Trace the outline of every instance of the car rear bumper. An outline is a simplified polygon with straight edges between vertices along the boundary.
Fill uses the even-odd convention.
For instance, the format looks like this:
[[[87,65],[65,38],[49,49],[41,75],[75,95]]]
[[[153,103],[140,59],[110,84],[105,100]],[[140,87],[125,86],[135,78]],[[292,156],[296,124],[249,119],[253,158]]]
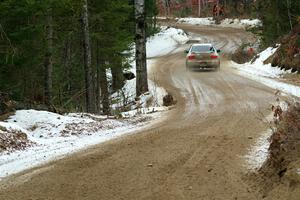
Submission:
[[[220,64],[220,61],[218,60],[214,61],[195,61],[191,62],[191,61],[186,62],[186,67],[192,69],[197,69],[212,68],[219,68]]]

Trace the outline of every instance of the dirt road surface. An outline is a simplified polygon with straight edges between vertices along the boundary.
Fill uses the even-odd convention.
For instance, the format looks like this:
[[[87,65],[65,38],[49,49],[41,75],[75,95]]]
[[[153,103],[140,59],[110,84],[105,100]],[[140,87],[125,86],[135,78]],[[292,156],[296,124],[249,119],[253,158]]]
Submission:
[[[247,171],[243,155],[247,154],[247,150],[258,136],[267,129],[266,125],[258,119],[259,112],[267,114],[270,103],[274,101],[274,91],[258,83],[235,74],[230,67],[230,62],[224,58],[221,67],[221,71],[215,72],[189,72],[185,70],[184,59],[185,56],[182,51],[156,59],[155,71],[151,73],[155,80],[176,98],[177,104],[165,120],[148,129],[105,143],[55,162],[12,176],[0,183],[0,200],[50,199],[57,200],[67,199],[76,200],[149,200],[183,200],[228,200],[241,199],[246,200],[263,199],[258,189],[252,189],[246,175]],[[180,26],[195,36],[201,36],[204,41],[212,41],[228,55],[243,42],[254,39],[245,30],[196,26]]]

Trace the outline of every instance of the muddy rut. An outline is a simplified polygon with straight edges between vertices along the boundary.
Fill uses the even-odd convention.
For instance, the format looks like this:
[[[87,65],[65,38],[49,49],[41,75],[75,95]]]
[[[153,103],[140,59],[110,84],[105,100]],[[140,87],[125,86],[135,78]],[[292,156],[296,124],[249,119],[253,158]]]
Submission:
[[[237,75],[231,70],[229,61],[224,57],[221,66],[221,70],[217,72],[186,72],[184,64],[185,54],[181,51],[155,59],[156,66],[150,76],[174,96],[178,104],[168,113],[166,118],[152,127],[128,136],[113,140],[55,162],[10,177],[1,183],[0,192],[0,199],[6,200],[29,199],[65,199],[80,200],[84,199],[127,200],[142,200],[147,199],[160,200],[195,199],[199,200],[262,199],[261,195],[250,187],[246,177],[247,170],[243,156],[259,134],[267,129],[266,125],[257,118],[260,112],[267,114],[269,105],[274,99],[274,91],[258,83]],[[200,37],[207,42],[213,41],[225,54],[229,54],[243,42],[254,38],[243,30],[221,28],[184,26],[180,26],[188,32],[193,32],[193,37]],[[181,45],[180,50],[187,47]]]

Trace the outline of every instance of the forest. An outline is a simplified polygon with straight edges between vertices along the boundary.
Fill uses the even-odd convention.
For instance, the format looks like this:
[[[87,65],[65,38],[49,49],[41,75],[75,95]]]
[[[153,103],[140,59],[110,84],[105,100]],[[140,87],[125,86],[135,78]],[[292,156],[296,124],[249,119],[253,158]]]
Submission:
[[[25,108],[37,108],[55,111],[63,110],[74,111],[85,111],[95,113],[110,113],[110,103],[109,94],[121,88],[124,81],[123,70],[130,67],[129,63],[130,52],[135,36],[134,1],[130,0],[87,0],[78,1],[68,0],[6,0],[0,2],[0,91],[10,96],[13,100],[18,102],[18,107]],[[156,13],[155,0],[146,0],[147,17],[147,34],[154,32],[155,28],[153,17]],[[107,70],[111,71],[111,77],[107,77]]]
[[[0,91],[2,96],[8,95],[12,99],[17,102],[17,108],[23,109],[30,108],[43,109],[58,112],[71,111],[101,113],[109,114],[112,101],[109,95],[122,88],[126,77],[122,72],[131,67],[132,49],[135,39],[135,25],[134,0],[76,0],[2,0],[0,4]],[[290,32],[297,23],[300,7],[300,1],[292,0],[223,0],[219,3],[225,5],[225,17],[250,17],[263,19],[263,27],[261,33],[263,41],[263,45],[268,46],[276,43],[278,38]],[[146,0],[146,35],[149,36],[157,31],[156,17],[160,13],[161,8],[165,11],[177,7],[177,12],[166,13],[179,18],[184,13],[197,17],[198,12],[192,13],[193,8],[199,2],[201,6],[202,17],[211,16],[211,10],[206,1],[196,1],[182,0],[174,1],[166,0],[160,1]],[[109,70],[111,76],[107,76]],[[295,43],[300,45],[299,41]]]

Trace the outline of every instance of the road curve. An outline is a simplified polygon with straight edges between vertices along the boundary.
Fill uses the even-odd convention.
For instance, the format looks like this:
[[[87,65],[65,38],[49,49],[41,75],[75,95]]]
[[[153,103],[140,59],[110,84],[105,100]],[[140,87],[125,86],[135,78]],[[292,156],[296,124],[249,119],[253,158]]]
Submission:
[[[119,200],[144,200],[148,199],[159,200],[195,199],[199,200],[262,199],[258,191],[252,189],[245,175],[246,171],[242,157],[255,139],[268,127],[257,118],[260,112],[267,114],[269,105],[274,99],[274,91],[258,83],[235,74],[230,68],[230,63],[224,58],[219,72],[186,72],[184,64],[184,54],[179,52],[156,59],[156,66],[151,78],[155,80],[177,99],[177,104],[165,120],[150,129],[105,143],[58,161],[50,163],[45,166],[26,171],[10,178],[0,185],[0,199],[6,200],[31,199],[65,199],[80,200],[84,199]],[[251,40],[252,35],[242,30],[210,27],[182,26],[180,27],[199,36],[205,41],[212,41],[226,53],[229,54],[244,41]]]

